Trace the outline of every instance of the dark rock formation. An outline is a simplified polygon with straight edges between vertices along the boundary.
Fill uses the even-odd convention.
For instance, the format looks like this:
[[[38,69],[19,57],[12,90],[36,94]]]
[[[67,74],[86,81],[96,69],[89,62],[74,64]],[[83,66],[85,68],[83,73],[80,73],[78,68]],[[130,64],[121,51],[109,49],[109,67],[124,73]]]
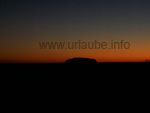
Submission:
[[[73,64],[96,64],[97,63],[95,59],[83,58],[71,58],[73,59],[69,59],[64,63]]]

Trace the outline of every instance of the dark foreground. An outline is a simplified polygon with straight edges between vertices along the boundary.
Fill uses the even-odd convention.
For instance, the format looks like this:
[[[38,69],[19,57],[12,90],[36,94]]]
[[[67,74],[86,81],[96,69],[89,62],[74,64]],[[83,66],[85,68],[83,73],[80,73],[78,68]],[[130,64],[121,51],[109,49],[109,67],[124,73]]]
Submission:
[[[144,70],[145,72],[149,72],[150,63],[148,62],[110,62],[104,63],[105,62],[101,63],[6,63],[0,64],[2,72],[4,70],[8,70],[5,72],[9,72],[11,70],[18,72],[17,71],[27,72],[28,70],[38,72],[38,71],[49,72],[47,71],[51,72],[53,71],[60,72],[58,71],[62,70],[67,72],[71,70],[75,70],[76,72],[80,70],[80,71],[84,70],[85,72],[90,71],[97,69],[96,71],[111,70],[115,71],[124,70],[124,71],[131,70],[139,71]]]
[[[62,65],[60,64],[65,65],[86,65],[84,64],[89,65],[149,65],[150,63],[150,62],[104,62],[90,63],[81,63],[83,62],[79,63],[67,63],[63,62],[65,63],[61,62],[63,63],[0,63],[1,66],[6,66],[15,65],[13,66],[18,65]]]

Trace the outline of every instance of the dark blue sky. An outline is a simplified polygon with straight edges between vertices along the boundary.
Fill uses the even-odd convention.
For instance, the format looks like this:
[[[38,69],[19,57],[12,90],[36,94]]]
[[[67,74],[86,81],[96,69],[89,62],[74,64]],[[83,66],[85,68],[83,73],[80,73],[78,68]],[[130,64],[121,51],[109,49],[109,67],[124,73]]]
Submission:
[[[142,25],[146,28],[149,26],[150,22],[149,23],[150,15],[149,16],[150,8],[150,1],[148,0],[1,0],[0,7],[1,20],[0,25],[1,23],[1,29],[6,30],[6,32],[13,29],[14,30],[21,30],[25,31],[32,32],[35,30],[35,35],[38,30],[43,31],[52,30],[53,34],[55,30],[57,32],[65,32],[64,30],[68,31],[69,30],[79,31],[83,32],[96,30],[97,31],[102,30],[106,31],[106,29],[110,30],[111,31],[115,26],[118,31],[122,25],[125,29],[135,29],[135,27],[141,27]],[[27,27],[30,26],[30,28]],[[86,29],[85,31],[83,30]]]
[[[126,19],[130,19],[130,17],[138,19],[138,17],[140,18],[143,16],[149,17],[150,6],[149,8],[150,1],[148,0],[12,0],[1,0],[0,9],[1,17],[6,20],[10,20],[10,18],[15,19],[16,21],[20,19],[24,19],[25,22],[32,19],[41,20],[54,21],[82,21],[82,20],[86,21],[90,21],[90,19],[96,20],[107,19],[121,19],[125,18]]]

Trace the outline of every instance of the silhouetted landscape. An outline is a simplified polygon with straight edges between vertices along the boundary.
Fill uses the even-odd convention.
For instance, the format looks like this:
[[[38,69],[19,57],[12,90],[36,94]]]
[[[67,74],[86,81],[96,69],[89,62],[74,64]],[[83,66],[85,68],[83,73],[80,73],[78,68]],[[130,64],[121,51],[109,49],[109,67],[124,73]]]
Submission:
[[[98,62],[94,59],[86,58],[71,58],[73,59],[69,59],[64,63],[71,64],[96,64]]]
[[[4,63],[6,62],[0,64],[78,64],[76,65],[83,64],[150,64],[150,60],[148,59],[145,60],[145,62],[106,62],[100,61],[102,62],[97,62],[96,59],[90,58],[76,57],[74,58],[67,59],[65,62],[52,62],[54,63],[50,62],[45,63],[43,62],[38,63],[34,62],[36,63],[32,62],[28,63],[20,62],[16,63],[18,62],[15,63],[11,62],[13,63],[9,62],[11,63]]]
[[[65,62],[65,64],[150,64],[150,62],[148,62],[147,58],[145,62],[98,62],[94,59],[88,58],[70,58],[72,59],[67,59]]]

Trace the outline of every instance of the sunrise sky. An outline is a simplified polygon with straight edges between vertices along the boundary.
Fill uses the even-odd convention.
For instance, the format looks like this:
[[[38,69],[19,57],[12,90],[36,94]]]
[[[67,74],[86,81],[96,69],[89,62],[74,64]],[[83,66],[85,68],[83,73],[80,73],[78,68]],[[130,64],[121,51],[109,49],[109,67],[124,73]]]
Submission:
[[[8,63],[9,62],[37,63],[62,62],[70,58],[76,57],[80,57],[93,58],[100,62],[134,62],[145,61],[145,59],[150,58],[150,0],[0,0],[0,62]],[[57,49],[54,50],[50,49],[40,49],[39,42],[52,42],[59,41],[65,42],[70,41],[79,41],[77,40],[88,41],[92,41],[96,40],[101,41],[105,41],[109,42],[111,40],[117,41],[124,40],[131,43],[131,48],[126,50],[108,50],[110,49],[102,50],[103,49],[95,50],[88,50],[90,49],[83,50],[75,49],[77,50]]]

